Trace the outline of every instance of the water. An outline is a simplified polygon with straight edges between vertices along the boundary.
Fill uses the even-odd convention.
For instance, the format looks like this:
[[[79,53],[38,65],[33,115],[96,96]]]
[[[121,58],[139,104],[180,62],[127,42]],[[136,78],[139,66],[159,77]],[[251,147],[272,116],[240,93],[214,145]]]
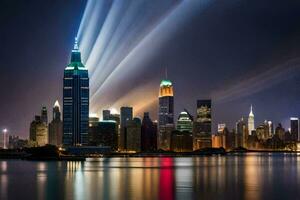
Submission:
[[[242,156],[185,157],[179,158],[104,158],[82,162],[68,162],[64,161],[58,162],[53,161],[45,162],[14,160],[0,160],[0,200],[11,199],[49,199],[53,200],[58,199],[120,199],[124,200],[129,199],[143,200],[152,199],[182,199],[186,200],[193,199],[300,199],[300,157],[295,154],[268,154],[249,154]]]

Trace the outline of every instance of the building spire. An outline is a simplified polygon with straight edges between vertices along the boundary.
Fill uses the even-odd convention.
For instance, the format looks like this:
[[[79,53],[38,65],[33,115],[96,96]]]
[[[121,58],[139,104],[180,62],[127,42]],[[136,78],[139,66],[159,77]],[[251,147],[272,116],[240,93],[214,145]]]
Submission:
[[[249,116],[254,116],[253,112],[253,108],[252,104],[251,104]]]
[[[78,42],[78,38],[76,37],[75,36],[74,49],[75,50],[79,50]]]

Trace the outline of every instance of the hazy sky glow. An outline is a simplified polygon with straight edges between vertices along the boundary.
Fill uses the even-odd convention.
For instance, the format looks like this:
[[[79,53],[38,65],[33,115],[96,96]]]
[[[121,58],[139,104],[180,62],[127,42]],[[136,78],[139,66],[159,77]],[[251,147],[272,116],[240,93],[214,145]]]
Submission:
[[[292,0],[282,2],[278,0],[220,1],[215,0],[183,1],[165,0],[143,1],[115,0],[67,1],[47,1],[29,0],[25,2],[14,0],[5,0],[0,2],[0,45],[1,66],[0,81],[1,101],[0,127],[6,127],[13,133],[27,137],[29,132],[29,123],[39,111],[42,105],[47,105],[49,114],[56,99],[62,101],[62,83],[63,71],[69,60],[74,38],[78,35],[84,62],[90,71],[91,85],[91,111],[96,112],[108,108],[117,108],[123,105],[135,106],[135,113],[140,116],[145,111],[150,111],[152,118],[157,119],[157,99],[159,83],[164,76],[165,68],[168,68],[168,76],[174,84],[176,116],[185,108],[194,114],[196,109],[196,100],[202,98],[213,98],[213,123],[226,122],[231,129],[239,118],[248,115],[251,103],[254,107],[255,123],[259,124],[265,119],[272,120],[276,123],[283,122],[287,127],[288,117],[300,115],[300,62],[299,58],[300,34],[300,2]]]

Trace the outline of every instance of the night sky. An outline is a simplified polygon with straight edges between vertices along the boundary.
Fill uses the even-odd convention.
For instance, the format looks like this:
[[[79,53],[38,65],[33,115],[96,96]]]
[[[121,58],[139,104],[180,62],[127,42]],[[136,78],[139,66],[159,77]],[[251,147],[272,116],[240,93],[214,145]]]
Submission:
[[[166,41],[159,46],[149,61],[145,62],[140,70],[133,71],[128,79],[110,80],[112,87],[108,89],[103,98],[111,98],[112,103],[137,87],[137,91],[141,94],[150,89],[150,95],[157,95],[160,81],[164,76],[166,66],[168,70],[168,78],[173,81],[175,93],[175,109],[176,115],[185,108],[195,115],[196,105],[196,100],[203,98],[213,98],[213,119],[214,125],[224,121],[231,129],[239,118],[248,115],[251,103],[253,105],[256,125],[260,124],[265,119],[272,120],[276,124],[281,121],[288,129],[288,119],[292,116],[300,116],[300,2],[292,0],[283,1],[271,0],[221,1],[209,1],[210,5],[202,11],[190,17],[168,36]],[[0,55],[1,61],[0,86],[1,98],[0,127],[9,129],[11,134],[15,134],[28,138],[29,130],[29,125],[35,115],[39,113],[42,105],[47,106],[50,120],[52,116],[52,106],[57,98],[62,103],[62,85],[63,71],[69,60],[74,38],[78,31],[87,1],[74,0],[70,1],[53,0],[33,1],[1,0],[0,5]],[[156,119],[157,103],[153,103],[137,113],[140,117],[142,111],[150,111],[153,119]],[[148,4],[144,9],[156,9]]]

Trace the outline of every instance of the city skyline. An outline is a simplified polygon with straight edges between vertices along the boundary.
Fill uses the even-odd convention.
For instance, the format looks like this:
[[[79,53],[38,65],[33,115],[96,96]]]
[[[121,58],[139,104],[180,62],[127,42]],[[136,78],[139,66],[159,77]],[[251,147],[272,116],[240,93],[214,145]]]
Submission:
[[[141,69],[129,76],[137,81],[121,80],[125,89],[129,96],[124,95],[123,104],[138,108],[138,105],[131,103],[132,96],[141,96],[147,90],[147,97],[157,96],[157,85],[164,76],[164,68],[168,68],[168,77],[174,84],[175,96],[175,119],[184,108],[188,109],[192,115],[196,115],[195,108],[197,99],[211,98],[213,105],[213,130],[216,131],[217,124],[223,122],[233,128],[236,121],[243,116],[247,118],[249,111],[249,105],[254,105],[255,123],[259,124],[266,119],[272,120],[275,125],[280,122],[288,129],[290,117],[298,117],[299,105],[299,78],[297,74],[298,66],[297,62],[298,42],[296,21],[300,18],[296,11],[298,4],[289,2],[282,8],[277,1],[273,2],[273,7],[267,12],[276,14],[272,15],[274,19],[264,18],[260,24],[254,25],[254,21],[262,16],[263,12],[261,8],[268,4],[255,2],[242,4],[226,3],[222,5],[214,5],[204,10],[206,15],[201,13],[190,18],[188,22],[180,24],[178,32],[168,35],[177,43],[167,41],[158,49],[162,54],[152,58],[150,63],[145,63],[145,69]],[[0,116],[0,128],[6,128],[13,134],[27,137],[29,130],[29,122],[33,120],[33,116],[40,111],[42,104],[50,109],[57,98],[62,104],[62,92],[60,88],[62,72],[69,59],[69,52],[72,48],[73,40],[80,26],[85,7],[85,1],[79,1],[71,5],[64,3],[46,4],[42,5],[37,2],[37,6],[30,8],[24,3],[18,4],[19,14],[13,17],[9,10],[1,13],[5,19],[9,18],[11,25],[5,24],[2,32],[3,48],[3,72],[1,76],[1,90],[5,95],[0,104],[5,106]],[[46,34],[40,20],[30,21],[27,15],[30,11],[35,17],[37,8],[43,8],[46,22],[55,30]],[[16,31],[14,25],[24,20],[28,28],[34,27],[31,36],[27,29],[24,29],[24,34],[17,34],[16,40],[3,40]],[[227,27],[221,26],[219,21],[227,22],[239,13],[239,9],[247,7],[258,12],[242,15],[240,20],[236,19]],[[144,112],[149,111],[152,119],[157,119],[157,109],[155,101],[152,106],[140,110],[138,115],[141,119]],[[257,46],[250,44],[247,39],[263,45],[264,48],[255,53]],[[120,91],[114,86],[121,82],[117,79],[111,86],[112,95]],[[244,30],[241,21],[248,19],[250,29]],[[141,87],[131,94],[126,88],[140,85]],[[216,61],[204,56],[208,54],[217,55]],[[200,28],[193,29],[195,24],[197,28],[207,24],[207,32]],[[261,33],[257,38],[251,35],[255,30]],[[234,99],[229,98],[220,91],[228,92]],[[225,37],[229,42],[220,42],[221,35]],[[175,5],[166,4],[164,12]],[[187,56],[181,52],[192,47]],[[58,16],[50,16],[54,9],[58,12]],[[261,24],[274,25],[270,27],[262,28]],[[13,59],[12,55],[18,55],[21,59]],[[15,77],[19,80],[20,84],[14,84]],[[226,12],[227,8],[233,11],[231,15]],[[212,30],[219,30],[224,34],[218,34]],[[243,34],[247,31],[251,31],[247,37]],[[21,54],[18,45],[24,47]],[[228,53],[216,49],[228,49]],[[287,68],[287,70],[279,73],[281,68]],[[215,96],[210,94],[220,94],[222,98]],[[12,85],[8,92],[6,85]],[[285,67],[293,64],[297,67]],[[30,51],[35,52],[37,55],[28,53]],[[145,10],[151,9],[147,4]],[[36,38],[39,42],[34,41],[32,36]],[[237,88],[229,86],[237,84]],[[26,91],[25,86],[32,89]],[[218,46],[213,40],[219,41]],[[31,80],[32,75],[37,78]],[[20,117],[15,113],[22,113]],[[116,98],[112,97],[113,104]],[[241,33],[235,33],[238,29]],[[202,76],[203,72],[208,76]],[[23,101],[19,102],[20,96]],[[4,3],[11,6],[9,2]],[[241,90],[242,85],[245,89]],[[102,107],[106,109],[110,107]]]

